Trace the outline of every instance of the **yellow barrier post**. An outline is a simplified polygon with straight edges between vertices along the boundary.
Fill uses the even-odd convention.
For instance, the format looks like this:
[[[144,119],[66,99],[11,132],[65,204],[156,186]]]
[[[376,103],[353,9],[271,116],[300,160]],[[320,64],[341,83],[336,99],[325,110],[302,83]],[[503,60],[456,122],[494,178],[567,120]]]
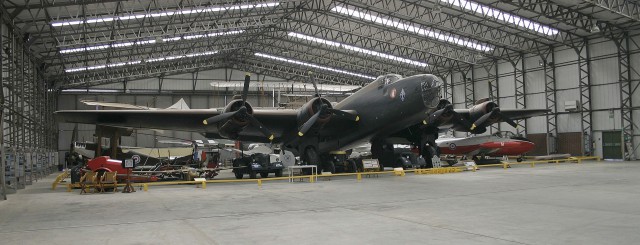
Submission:
[[[202,182],[202,189],[206,189],[206,181],[202,181],[201,184]]]
[[[146,191],[144,192],[148,191],[148,185],[149,184],[145,183],[143,185],[143,191]]]
[[[531,167],[535,167],[535,163],[533,160],[531,163]]]
[[[503,162],[503,169],[507,169],[507,163],[505,162]]]
[[[263,180],[259,179],[257,181],[258,183],[258,185],[261,189],[262,185],[262,181]]]
[[[361,173],[357,173],[357,180],[359,183],[362,179],[362,174]]]
[[[71,184],[67,184],[67,192],[71,192],[72,190],[72,185]]]

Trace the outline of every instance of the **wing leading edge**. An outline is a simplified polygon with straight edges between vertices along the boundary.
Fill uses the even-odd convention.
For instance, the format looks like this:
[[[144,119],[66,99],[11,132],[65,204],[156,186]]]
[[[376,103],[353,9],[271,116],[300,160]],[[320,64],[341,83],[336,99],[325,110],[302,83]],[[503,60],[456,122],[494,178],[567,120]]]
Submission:
[[[215,138],[221,138],[216,125],[206,125],[202,124],[203,120],[212,116],[219,115],[222,111],[214,109],[192,109],[188,110],[68,110],[55,112],[55,117],[58,122],[71,123],[78,123],[130,128],[147,129],[157,129],[186,131],[204,133]],[[297,128],[296,111],[292,110],[255,110],[253,114],[256,119],[260,120],[274,135],[276,141],[281,138],[286,129]],[[260,131],[248,125],[239,135],[239,140],[248,140],[260,142],[266,140]]]

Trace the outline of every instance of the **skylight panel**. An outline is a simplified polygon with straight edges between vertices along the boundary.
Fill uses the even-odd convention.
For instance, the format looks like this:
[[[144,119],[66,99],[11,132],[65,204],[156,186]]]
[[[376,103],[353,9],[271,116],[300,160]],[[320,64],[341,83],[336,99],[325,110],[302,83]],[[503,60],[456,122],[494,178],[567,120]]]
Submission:
[[[290,59],[261,53],[255,53],[256,56],[262,57],[266,58],[285,62],[300,65],[314,68],[333,72],[338,73],[345,74],[353,76],[365,78],[373,80],[375,77],[370,76],[338,69],[333,68],[305,62]]]
[[[277,2],[273,2],[271,3],[248,4],[246,5],[220,6],[204,8],[194,9],[185,9],[177,11],[169,11],[157,12],[142,14],[135,14],[119,16],[113,16],[94,18],[82,20],[75,20],[63,21],[51,22],[50,24],[54,27],[77,25],[87,23],[92,23],[109,22],[117,20],[121,20],[121,21],[134,19],[151,18],[167,17],[175,15],[185,15],[196,14],[206,12],[217,12],[230,10],[249,9],[265,8],[277,6],[280,4]]]
[[[494,19],[508,23],[543,34],[551,36],[560,33],[557,29],[550,27],[544,25],[539,23],[527,20],[522,17],[510,14],[506,12],[493,8],[489,7],[473,2],[465,0],[437,0],[439,1],[443,1],[450,4],[478,14],[488,16]]]
[[[357,47],[336,42],[318,38],[298,33],[291,32],[287,34],[290,35],[289,36],[318,43],[323,44],[328,46],[337,47],[345,49],[356,52],[396,61],[422,67],[426,67],[429,65],[426,63],[412,60],[392,55],[370,50]]]
[[[110,44],[106,44],[91,46],[81,47],[77,48],[61,49],[59,52],[62,54],[73,53],[87,51],[106,49],[111,47],[116,48],[128,47],[135,45],[144,45],[153,44],[157,42],[155,39],[150,39],[148,40],[141,40],[130,42],[123,42]],[[163,42],[170,42],[182,40],[187,40],[201,38],[229,35],[239,34],[244,32],[244,30],[237,30],[235,31],[218,32],[206,33],[207,34],[188,35],[180,36],[165,38],[162,39]]]
[[[83,71],[95,70],[100,69],[124,66],[128,65],[132,65],[141,64],[143,60],[134,60],[134,61],[114,63],[109,64],[93,65],[95,66],[82,67],[66,69],[65,72],[69,73]],[[155,58],[148,59],[144,60],[144,62],[150,63],[154,62],[172,60],[176,59],[196,57],[216,54],[219,51],[208,51],[206,52],[193,53],[182,55],[170,56]]]
[[[493,50],[493,48],[486,44],[482,44],[476,41],[471,41],[463,39],[457,36],[440,31],[434,31],[425,29],[416,24],[404,24],[399,21],[372,15],[359,11],[340,6],[336,6],[330,10],[338,13],[370,22],[405,31],[415,33],[419,35],[424,36],[441,41],[451,43],[453,44],[470,48],[485,52]]]

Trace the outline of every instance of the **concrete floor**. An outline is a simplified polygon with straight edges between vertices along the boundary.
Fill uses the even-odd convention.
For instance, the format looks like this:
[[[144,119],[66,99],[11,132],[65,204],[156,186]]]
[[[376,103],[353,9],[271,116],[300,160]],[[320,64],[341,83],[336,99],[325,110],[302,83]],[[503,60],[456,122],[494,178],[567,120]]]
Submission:
[[[261,189],[255,183],[210,184],[204,189],[187,186],[153,187],[147,192],[79,195],[79,190],[68,193],[60,186],[55,192],[49,189],[54,175],[10,196],[7,201],[0,201],[0,244],[324,244],[617,244],[638,244],[640,236],[640,162],[588,162],[583,164],[539,164],[534,168],[524,165],[505,170],[496,167],[484,168],[479,171],[439,175],[408,175],[404,177],[385,175],[378,178],[364,178],[359,184],[353,177],[308,183],[266,182]]]

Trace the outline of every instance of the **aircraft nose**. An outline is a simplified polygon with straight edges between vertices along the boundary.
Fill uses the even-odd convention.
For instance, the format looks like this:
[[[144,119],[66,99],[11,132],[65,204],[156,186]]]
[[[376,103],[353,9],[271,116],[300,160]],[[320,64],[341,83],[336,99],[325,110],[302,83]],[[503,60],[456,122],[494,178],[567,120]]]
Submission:
[[[430,108],[436,106],[440,98],[440,86],[442,85],[442,81],[436,76],[432,75],[425,75],[421,84],[421,89],[424,105]]]

